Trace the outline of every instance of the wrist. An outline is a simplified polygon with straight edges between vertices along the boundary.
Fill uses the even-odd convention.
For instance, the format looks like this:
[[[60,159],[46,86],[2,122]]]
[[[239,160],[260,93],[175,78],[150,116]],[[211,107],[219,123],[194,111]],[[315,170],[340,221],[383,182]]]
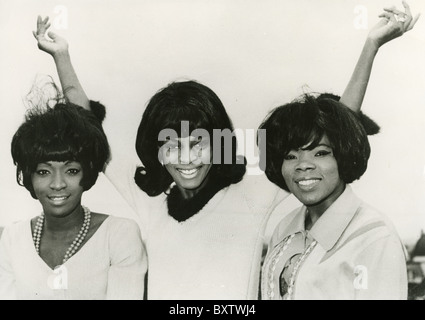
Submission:
[[[54,60],[70,60],[70,57],[68,49],[63,49],[65,50],[59,50],[54,53],[53,53],[52,57],[53,55]]]
[[[364,50],[370,54],[375,55],[376,55],[379,50],[380,46],[380,45],[375,39],[367,38],[364,46]]]

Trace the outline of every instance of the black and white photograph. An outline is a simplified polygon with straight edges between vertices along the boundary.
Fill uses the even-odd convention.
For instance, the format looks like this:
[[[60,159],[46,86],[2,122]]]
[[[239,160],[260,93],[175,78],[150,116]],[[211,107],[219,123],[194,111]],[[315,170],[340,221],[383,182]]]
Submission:
[[[107,0],[0,0],[0,104],[2,112],[0,119],[0,262],[0,300],[161,300],[174,301],[164,314],[205,318],[227,314],[255,316],[255,300],[425,300],[425,2],[421,0]],[[218,305],[191,306],[190,301],[223,301]]]

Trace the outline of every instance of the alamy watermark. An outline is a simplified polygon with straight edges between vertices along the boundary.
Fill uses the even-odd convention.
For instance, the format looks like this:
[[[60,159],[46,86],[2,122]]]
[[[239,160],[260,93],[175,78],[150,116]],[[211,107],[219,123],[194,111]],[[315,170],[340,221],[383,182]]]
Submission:
[[[358,5],[354,7],[354,11],[355,17],[353,23],[355,28],[358,29],[368,29],[368,9],[363,5]]]
[[[201,164],[234,164],[243,164],[244,160],[243,157],[235,157],[235,150],[237,155],[244,155],[247,162],[247,173],[251,175],[258,175],[263,174],[266,166],[265,143],[266,145],[266,130],[262,129],[257,130],[251,129],[236,129],[232,131],[229,129],[213,129],[212,138],[210,133],[206,130],[201,128],[190,131],[188,121],[182,121],[180,134],[173,129],[167,128],[160,131],[158,137],[158,141],[163,143],[158,152],[158,159],[163,165],[168,164],[192,163],[197,165]],[[264,152],[260,158],[259,152]],[[257,146],[257,134],[258,136],[258,149]]]
[[[47,283],[49,288],[55,290],[67,290],[68,288],[68,271],[65,265],[60,265],[56,267],[55,267],[53,271],[53,274],[48,277]]]
[[[55,29],[60,30],[64,30],[68,29],[68,8],[64,5],[58,5],[56,6],[55,6],[53,11],[54,13],[54,17],[52,20],[52,25]]]
[[[354,288],[358,290],[367,290],[368,288],[368,271],[366,266],[362,265],[356,265],[354,269],[354,273],[355,277],[353,283]]]

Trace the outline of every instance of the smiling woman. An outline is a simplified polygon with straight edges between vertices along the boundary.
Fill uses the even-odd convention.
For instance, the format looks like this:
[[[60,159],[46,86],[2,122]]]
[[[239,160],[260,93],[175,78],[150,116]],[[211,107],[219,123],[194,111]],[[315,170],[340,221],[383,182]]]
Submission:
[[[384,216],[358,198],[348,184],[360,178],[366,170],[370,152],[370,147],[364,125],[372,120],[354,113],[333,97],[325,94],[317,96],[305,95],[291,103],[276,108],[260,127],[268,130],[266,170],[267,177],[278,186],[294,194],[304,206],[293,211],[279,223],[273,234],[263,268],[261,286],[263,299],[407,299],[407,280],[406,263],[402,244],[391,222]]]
[[[42,205],[44,214],[54,217],[60,218],[64,218],[68,215],[72,215],[73,211],[79,208],[84,189],[81,183],[83,176],[82,166],[79,162],[71,161],[61,162],[57,161],[39,162],[35,171],[32,175],[31,180],[35,195]]]
[[[17,171],[17,182],[28,190],[33,198],[38,200],[42,206],[43,214],[28,221],[20,222],[5,228],[0,243],[0,299],[142,299],[144,290],[144,276],[146,272],[146,257],[138,226],[134,221],[93,212],[81,204],[83,193],[95,184],[99,174],[109,158],[109,146],[101,124],[105,112],[91,113],[80,107],[67,103],[57,103],[53,108],[42,104],[33,106],[27,113],[25,122],[19,127],[12,140],[12,155]]]

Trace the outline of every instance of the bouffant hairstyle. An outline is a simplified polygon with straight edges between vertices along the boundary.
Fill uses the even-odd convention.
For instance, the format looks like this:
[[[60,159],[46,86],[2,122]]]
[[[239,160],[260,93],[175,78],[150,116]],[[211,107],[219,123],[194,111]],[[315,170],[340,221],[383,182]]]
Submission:
[[[311,94],[304,94],[292,102],[273,109],[259,127],[266,130],[266,148],[260,152],[260,157],[266,155],[266,165],[265,172],[269,180],[285,190],[289,191],[281,172],[284,157],[292,150],[296,150],[307,145],[309,149],[315,148],[319,143],[322,137],[326,135],[331,143],[341,179],[348,184],[360,178],[366,170],[371,150],[366,131],[363,122],[367,123],[369,134],[376,134],[379,130],[379,126],[366,116],[355,113],[342,103],[338,101],[339,97],[328,94],[315,95]]]
[[[71,103],[58,103],[54,107],[34,108],[28,110],[25,119],[13,137],[11,147],[13,161],[16,166],[16,177],[18,184],[23,185],[31,194],[36,200],[31,178],[39,163],[50,161],[76,161],[82,164],[83,177],[80,183],[84,190],[89,190],[95,183],[99,174],[103,169],[110,156],[109,145],[101,124],[104,116],[104,109],[102,105],[92,102],[93,108],[98,111],[93,113]]]
[[[246,159],[237,155],[237,149],[236,138],[233,134],[233,125],[222,103],[218,97],[210,88],[195,81],[184,81],[182,82],[174,82],[158,91],[150,100],[143,114],[138,130],[135,147],[138,155],[143,165],[137,168],[135,174],[135,183],[150,196],[156,196],[168,190],[173,180],[171,176],[158,159],[158,151],[164,142],[158,141],[159,133],[164,129],[173,129],[180,137],[182,121],[189,121],[189,133],[196,129],[205,129],[212,137],[215,129],[228,130],[232,131],[232,147],[231,164],[227,164],[221,159],[220,163],[213,162],[209,174],[222,181],[224,186],[239,182],[245,173],[246,169]],[[221,143],[221,155],[224,159],[224,144]],[[214,139],[210,139],[211,144]]]

